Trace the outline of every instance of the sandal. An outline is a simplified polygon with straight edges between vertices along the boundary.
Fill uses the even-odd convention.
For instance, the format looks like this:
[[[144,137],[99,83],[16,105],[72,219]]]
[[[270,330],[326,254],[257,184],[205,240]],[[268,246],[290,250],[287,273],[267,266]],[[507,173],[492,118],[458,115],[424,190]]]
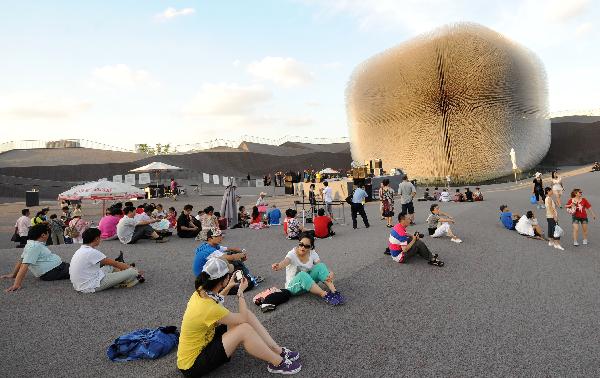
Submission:
[[[438,255],[436,254],[434,254],[432,260],[428,261],[428,264],[439,267],[443,267],[445,262],[438,260]]]

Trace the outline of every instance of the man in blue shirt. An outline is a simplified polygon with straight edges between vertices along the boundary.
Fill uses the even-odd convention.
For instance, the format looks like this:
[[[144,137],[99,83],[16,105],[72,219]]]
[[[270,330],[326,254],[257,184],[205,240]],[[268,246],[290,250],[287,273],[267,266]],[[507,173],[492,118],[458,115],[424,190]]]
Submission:
[[[520,217],[521,216],[517,214],[513,214],[509,209],[507,205],[501,205],[500,208],[500,215],[499,213],[500,220],[505,228],[509,230],[515,230],[515,227]]]
[[[274,203],[271,210],[268,213],[268,221],[270,225],[280,225],[281,213],[281,212]]]
[[[351,213],[353,224],[353,228],[356,229],[357,227],[357,214],[360,214],[364,223],[366,228],[370,227],[364,208],[363,201],[369,196],[364,189],[364,184],[360,183],[354,191],[352,196]]]

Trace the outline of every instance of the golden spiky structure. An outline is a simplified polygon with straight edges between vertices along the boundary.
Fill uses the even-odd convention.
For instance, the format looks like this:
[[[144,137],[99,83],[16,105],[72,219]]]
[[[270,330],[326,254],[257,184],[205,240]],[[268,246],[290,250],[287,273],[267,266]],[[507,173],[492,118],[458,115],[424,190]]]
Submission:
[[[412,178],[427,182],[443,182],[448,174],[455,182],[471,183],[484,181],[509,174],[513,171],[508,151],[515,149],[519,168],[528,169],[540,162],[548,151],[550,143],[546,74],[541,61],[529,50],[486,27],[469,22],[441,27],[432,32],[415,38],[374,56],[358,66],[351,77],[346,93],[348,119],[352,144],[353,159],[360,161],[377,158],[382,159],[386,170],[396,167],[401,168]]]

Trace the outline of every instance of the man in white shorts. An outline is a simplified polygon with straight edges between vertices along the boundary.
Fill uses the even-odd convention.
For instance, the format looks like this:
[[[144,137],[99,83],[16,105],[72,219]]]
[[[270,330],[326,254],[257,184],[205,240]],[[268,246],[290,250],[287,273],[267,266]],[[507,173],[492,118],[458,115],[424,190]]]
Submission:
[[[432,204],[430,208],[431,213],[427,219],[428,226],[428,230],[430,235],[435,238],[445,236],[451,237],[451,241],[461,244],[462,240],[452,233],[450,223],[454,223],[454,219],[446,213],[440,211],[438,204]],[[444,216],[445,218],[440,217]]]

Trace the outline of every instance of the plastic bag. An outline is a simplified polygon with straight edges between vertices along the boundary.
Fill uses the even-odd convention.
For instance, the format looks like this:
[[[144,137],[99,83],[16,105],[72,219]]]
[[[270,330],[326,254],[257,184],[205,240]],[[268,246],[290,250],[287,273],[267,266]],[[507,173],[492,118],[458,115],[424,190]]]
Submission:
[[[553,238],[559,238],[564,234],[564,230],[557,224],[556,223],[554,230]]]
[[[532,194],[530,198],[530,203],[532,204],[536,204],[537,202],[537,200],[535,194]]]

